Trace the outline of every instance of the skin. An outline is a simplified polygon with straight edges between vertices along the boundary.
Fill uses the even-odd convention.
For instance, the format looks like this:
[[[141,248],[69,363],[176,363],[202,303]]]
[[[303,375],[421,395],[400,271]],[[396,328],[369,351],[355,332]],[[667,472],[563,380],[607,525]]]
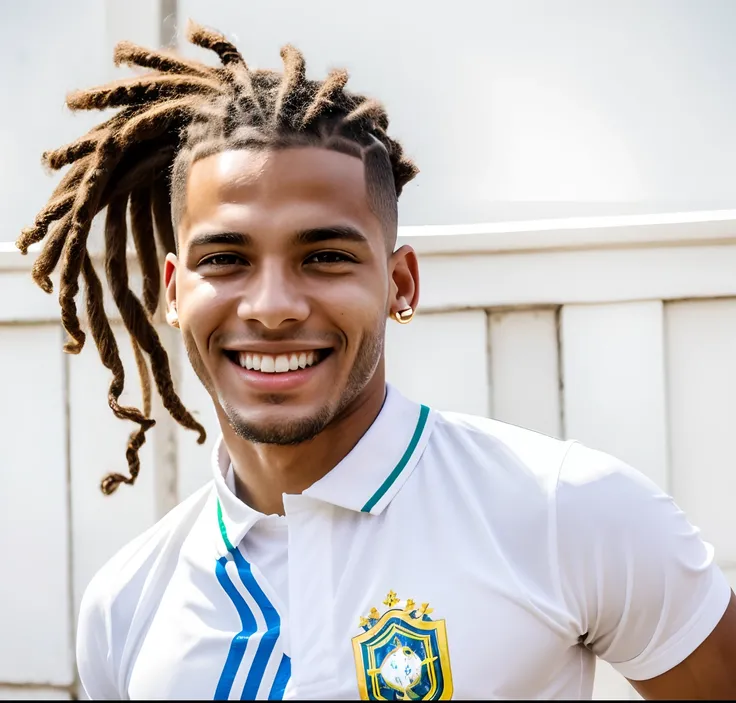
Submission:
[[[714,630],[698,648],[681,663],[658,677],[646,681],[629,681],[643,698],[650,700],[736,700],[736,595],[732,592],[727,610]]]
[[[327,473],[346,456],[376,418],[386,396],[383,345],[387,316],[418,303],[419,281],[416,257],[410,246],[391,253],[395,232],[385,232],[369,204],[362,160],[318,147],[260,151],[225,151],[197,161],[189,172],[183,217],[179,224],[179,256],[169,255],[164,269],[170,318],[176,315],[192,366],[212,397],[235,472],[239,497],[261,512],[283,514],[282,493],[298,494]],[[264,390],[251,383],[230,357],[235,350],[278,353],[314,348],[329,349],[329,356],[317,366],[307,381],[293,388]]]
[[[409,307],[416,309],[420,287],[415,253],[408,246],[391,253],[395,232],[385,232],[369,206],[362,162],[355,157],[311,147],[259,152],[228,151],[195,162],[189,173],[184,213],[179,224],[179,256],[168,255],[165,268],[169,321],[179,326],[194,369],[212,397],[235,472],[238,497],[262,513],[283,513],[282,493],[299,493],[331,470],[351,450],[377,416],[385,398],[383,343],[387,317]],[[728,609],[711,635],[685,661],[655,679],[630,682],[644,698],[655,700],[689,699],[736,700],[736,596],[732,596]],[[227,349],[238,348],[276,352],[308,347],[330,347],[331,353],[301,385],[268,392],[251,384],[227,356]],[[230,232],[227,242],[215,236]]]

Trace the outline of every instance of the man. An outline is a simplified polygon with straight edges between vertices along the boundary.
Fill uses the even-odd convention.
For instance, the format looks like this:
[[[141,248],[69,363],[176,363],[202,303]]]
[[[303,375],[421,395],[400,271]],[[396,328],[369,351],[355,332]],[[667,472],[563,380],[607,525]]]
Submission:
[[[71,353],[85,342],[74,303],[80,274],[85,282],[89,329],[113,378],[108,399],[114,412],[141,425],[128,446],[130,476],[112,475],[102,482],[107,494],[138,476],[137,451],[151,425],[148,362],[165,405],[182,425],[202,431],[173,391],[166,355],[151,323],[160,285],[154,230],[167,254],[164,269],[168,322],[180,330],[193,367],[212,398],[223,432],[213,460],[214,479],[114,557],[90,583],[81,607],[77,652],[81,681],[91,698],[317,698],[410,699],[485,698],[590,698],[596,655],[610,662],[647,698],[736,698],[736,601],[711,552],[671,499],[635,470],[600,452],[490,420],[438,412],[408,400],[385,384],[383,349],[386,319],[409,322],[420,298],[417,259],[409,246],[395,250],[398,195],[417,170],[387,133],[388,119],[378,103],[344,91],[347,75],[336,70],[323,82],[306,80],[303,57],[292,46],[283,49],[284,74],[251,70],[225,37],[192,24],[188,38],[220,55],[218,69],[122,43],[115,58],[156,72],[69,97],[71,108],[123,108],[74,144],[45,155],[51,167],[73,166],[18,245],[23,250],[53,229],[33,270],[37,281],[50,291],[49,274],[61,260],[60,302]],[[102,289],[85,246],[92,218],[106,207],[105,254],[108,285],[134,343],[144,392],[143,410],[119,405],[124,377],[114,337],[102,306]],[[126,263],[127,210],[144,280],[142,304],[130,290]]]

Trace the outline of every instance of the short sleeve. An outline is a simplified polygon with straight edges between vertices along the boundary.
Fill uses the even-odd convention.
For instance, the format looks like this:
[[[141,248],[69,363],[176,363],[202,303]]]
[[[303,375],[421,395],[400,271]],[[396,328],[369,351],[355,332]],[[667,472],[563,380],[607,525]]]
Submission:
[[[561,467],[556,492],[555,509],[557,558],[560,592],[582,643],[629,679],[644,680],[658,676],[682,662],[708,637],[723,616],[732,591],[714,560],[714,551],[669,496],[642,474],[613,457],[574,442]]]
[[[99,574],[92,581],[86,590],[81,603],[78,623],[76,652],[78,669],[81,682],[88,697],[93,700],[120,700],[121,698],[116,686],[112,663],[110,640],[109,613],[105,585]]]

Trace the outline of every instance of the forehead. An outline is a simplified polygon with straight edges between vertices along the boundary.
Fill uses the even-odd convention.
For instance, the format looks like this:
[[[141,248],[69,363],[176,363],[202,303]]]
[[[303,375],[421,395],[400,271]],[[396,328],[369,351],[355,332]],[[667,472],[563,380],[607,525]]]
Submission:
[[[294,148],[255,150],[229,150],[210,155],[195,162],[188,173],[183,223],[188,230],[200,224],[241,229],[296,229],[348,223],[364,230],[380,229],[380,224],[369,206],[362,159],[320,147],[298,147]]]

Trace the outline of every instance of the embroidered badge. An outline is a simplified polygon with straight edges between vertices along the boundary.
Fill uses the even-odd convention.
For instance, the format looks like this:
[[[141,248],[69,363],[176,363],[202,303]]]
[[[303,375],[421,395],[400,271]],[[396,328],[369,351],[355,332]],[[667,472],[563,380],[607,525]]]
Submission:
[[[428,602],[418,605],[412,600],[401,601],[394,591],[390,591],[383,603],[388,609],[381,614],[374,606],[366,616],[360,618],[359,623],[362,632],[352,639],[360,695],[362,700],[444,700],[452,698],[453,688],[446,629],[444,620],[432,620],[429,616],[433,611]]]

